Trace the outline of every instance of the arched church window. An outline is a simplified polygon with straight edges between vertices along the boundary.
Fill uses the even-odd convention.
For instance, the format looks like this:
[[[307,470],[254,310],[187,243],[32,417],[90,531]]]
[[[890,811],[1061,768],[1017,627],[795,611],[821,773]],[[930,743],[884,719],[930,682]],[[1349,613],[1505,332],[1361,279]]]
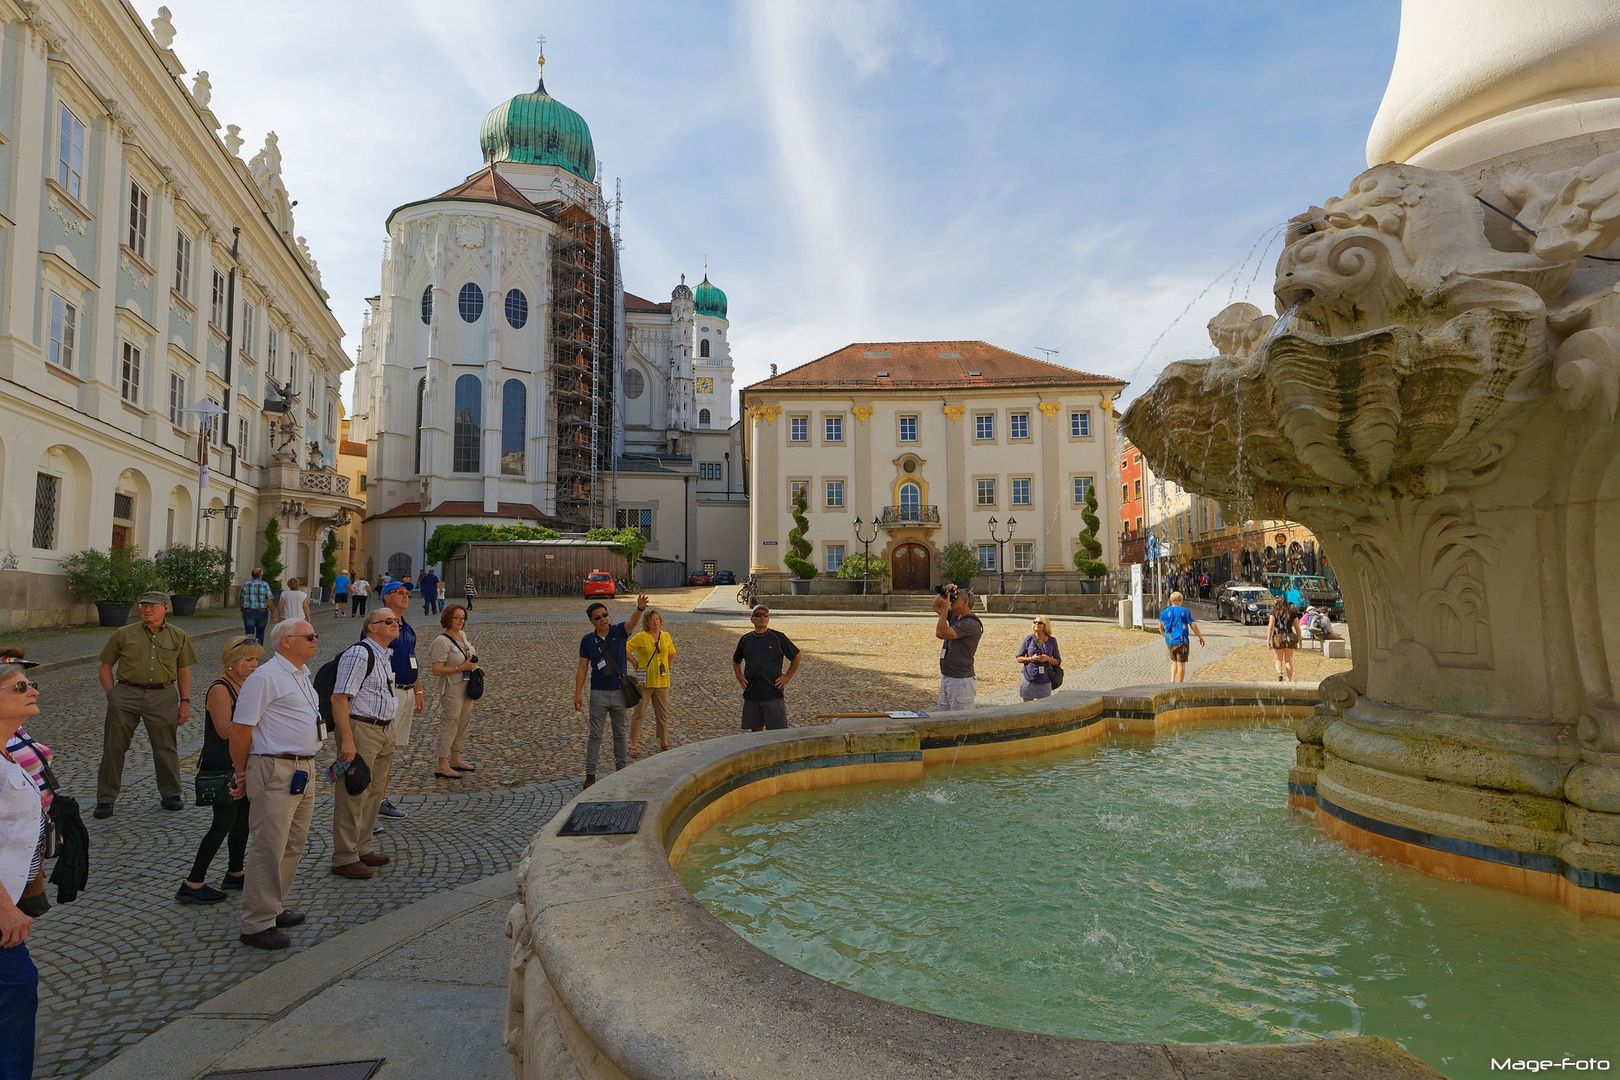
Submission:
[[[627,400],[636,400],[645,392],[645,378],[641,371],[634,367],[628,367],[625,373],[625,396]]]
[[[428,284],[424,289],[421,299],[421,318],[424,324],[431,324],[433,312],[433,304],[432,285]]]
[[[528,304],[525,294],[521,290],[512,289],[507,292],[504,302],[505,317],[511,327],[516,330],[521,329],[526,325],[529,311]]]
[[[699,357],[708,359],[711,355],[709,339],[705,338],[700,341]]]
[[[908,482],[901,486],[899,492],[899,505],[902,521],[911,521],[920,520],[920,488],[917,484]]]
[[[453,454],[452,471],[458,473],[478,473],[482,472],[480,457],[481,429],[481,381],[477,375],[465,374],[456,381],[452,448]]]
[[[709,428],[711,425],[711,411],[707,408],[699,410],[699,426],[703,428]]]
[[[422,437],[424,414],[426,380],[424,376],[419,381],[416,402],[415,466],[415,474],[422,475]]]
[[[458,298],[459,313],[463,320],[469,323],[475,323],[480,317],[484,307],[484,296],[482,290],[476,283],[468,282],[462,286]]]
[[[504,383],[502,401],[501,473],[505,475],[522,476],[526,474],[526,387],[519,379],[509,379]]]

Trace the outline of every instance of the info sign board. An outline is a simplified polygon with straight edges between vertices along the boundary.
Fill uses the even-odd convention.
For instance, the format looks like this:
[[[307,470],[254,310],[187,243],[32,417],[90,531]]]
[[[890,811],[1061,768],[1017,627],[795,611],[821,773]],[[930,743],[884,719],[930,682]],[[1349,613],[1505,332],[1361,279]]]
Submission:
[[[1130,592],[1132,605],[1133,623],[1138,628],[1143,626],[1144,613],[1143,606],[1143,564],[1134,562],[1131,566],[1131,581]]]

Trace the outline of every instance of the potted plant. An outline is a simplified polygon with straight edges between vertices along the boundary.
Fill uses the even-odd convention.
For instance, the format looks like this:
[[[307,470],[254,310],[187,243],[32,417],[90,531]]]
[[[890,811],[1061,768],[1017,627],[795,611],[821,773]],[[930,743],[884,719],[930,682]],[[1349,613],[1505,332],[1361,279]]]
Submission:
[[[838,578],[851,582],[860,581],[869,585],[874,583],[878,585],[881,594],[883,581],[889,571],[887,565],[881,556],[870,556],[863,554],[856,554],[845,559],[841,564],[837,573]]]
[[[806,516],[807,504],[807,492],[801,489],[795,497],[792,510],[795,527],[788,535],[790,550],[783,560],[795,577],[790,584],[793,595],[806,595],[809,591],[809,582],[817,576],[818,570],[809,558],[813,553],[813,545],[804,537],[810,525]]]
[[[958,541],[947,545],[941,552],[941,568],[944,579],[963,588],[970,588],[973,576],[981,570],[977,553],[964,542]]]
[[[78,598],[96,602],[100,626],[121,626],[127,623],[132,605],[140,595],[161,585],[162,578],[155,561],[140,556],[138,549],[127,547],[121,550],[102,551],[91,549],[75,553],[64,559],[62,565],[70,592]]]
[[[155,561],[170,592],[172,612],[178,616],[194,615],[199,597],[228,591],[230,583],[230,559],[222,549],[205,545],[193,546],[177,544],[159,553]]]
[[[267,521],[263,532],[265,543],[258,566],[263,570],[263,578],[272,590],[272,595],[279,600],[279,595],[282,588],[280,576],[285,568],[280,559],[282,549],[279,518],[273,514]]]
[[[321,559],[319,571],[319,582],[323,597],[330,599],[337,574],[337,554],[339,547],[339,537],[336,529],[328,529],[321,547]]]
[[[1086,492],[1086,498],[1081,516],[1085,527],[1078,537],[1079,550],[1073,555],[1073,564],[1084,579],[1081,584],[1081,593],[1096,594],[1100,592],[1100,580],[1108,571],[1107,564],[1097,559],[1102,551],[1102,543],[1096,538],[1100,527],[1100,520],[1096,512],[1098,505],[1095,485],[1089,485]]]

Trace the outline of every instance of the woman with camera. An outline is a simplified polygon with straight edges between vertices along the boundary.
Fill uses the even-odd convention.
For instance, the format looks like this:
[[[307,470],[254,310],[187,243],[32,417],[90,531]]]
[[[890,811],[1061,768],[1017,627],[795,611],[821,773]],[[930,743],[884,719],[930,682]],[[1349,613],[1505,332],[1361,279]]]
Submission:
[[[463,761],[462,753],[471,719],[473,700],[467,695],[468,682],[479,667],[475,650],[464,634],[469,611],[464,605],[451,604],[440,613],[440,622],[445,631],[433,643],[430,653],[432,674],[440,678],[441,693],[435,777],[441,779],[460,779],[464,773],[476,771],[476,767]]]

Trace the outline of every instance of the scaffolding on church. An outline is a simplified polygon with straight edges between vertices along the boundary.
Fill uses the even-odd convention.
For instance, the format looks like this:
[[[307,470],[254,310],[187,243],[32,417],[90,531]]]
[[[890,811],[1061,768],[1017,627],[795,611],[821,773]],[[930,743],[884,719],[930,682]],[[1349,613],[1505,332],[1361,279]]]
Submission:
[[[583,530],[607,524],[601,473],[611,465],[614,367],[604,355],[604,344],[615,341],[614,306],[611,284],[617,273],[617,260],[611,243],[606,243],[599,199],[563,200],[547,215],[563,228],[554,241],[551,261],[553,370],[556,434],[556,517],[564,524]]]

